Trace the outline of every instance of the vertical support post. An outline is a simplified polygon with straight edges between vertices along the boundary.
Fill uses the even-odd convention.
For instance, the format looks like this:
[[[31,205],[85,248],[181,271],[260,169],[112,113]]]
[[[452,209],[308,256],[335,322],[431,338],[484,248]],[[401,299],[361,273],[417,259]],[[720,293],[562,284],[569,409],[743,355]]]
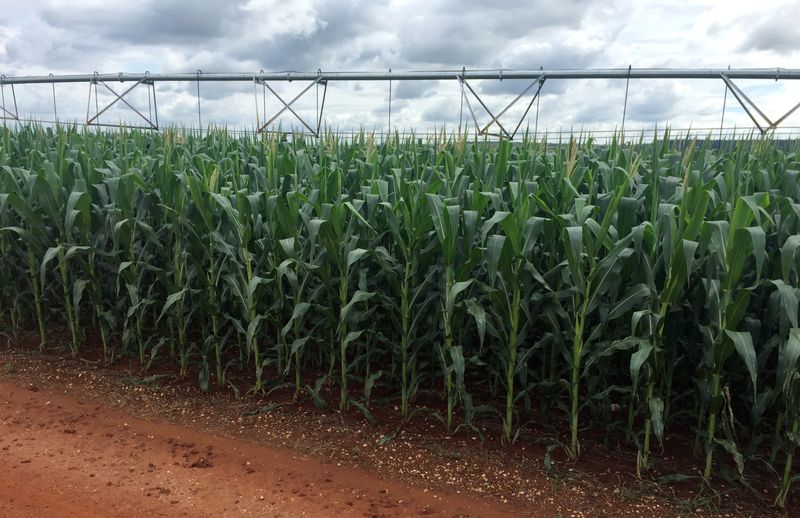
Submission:
[[[458,137],[461,138],[461,126],[464,120],[464,93],[462,90],[461,95],[461,102],[458,108]]]
[[[256,120],[256,133],[260,131],[261,125],[261,121],[260,117],[257,87],[260,83],[262,86],[262,103],[261,110],[263,114],[263,120],[266,120],[266,88],[260,79],[258,79],[254,74],[253,79],[254,97]],[[264,74],[264,70],[262,68],[259,72],[259,75]]]
[[[19,114],[16,97],[15,92],[14,84],[12,82],[11,87],[11,89],[14,106],[14,110],[15,118],[16,122],[19,123]]]
[[[153,119],[153,114],[151,100],[151,88],[153,91],[153,97],[155,96],[154,83],[150,82],[146,79],[145,79],[144,83],[147,88],[148,102],[148,118],[151,122]],[[145,78],[149,77],[149,71],[145,71]]]
[[[198,122],[198,126],[199,136],[202,138],[203,129],[202,124],[201,111],[200,88],[200,76],[202,75],[202,71],[199,68],[196,73],[197,98]]]
[[[99,110],[99,106],[97,90],[97,79],[98,73],[96,70],[94,73],[95,78],[93,82],[95,98],[95,113],[97,114],[96,119],[98,125],[100,124],[99,115],[100,115]],[[91,94],[91,85],[90,87],[90,96]],[[87,119],[87,125],[88,123],[88,117]]]
[[[261,127],[259,115],[259,106],[257,92],[257,81],[254,75],[253,80],[254,96],[255,108],[256,120],[257,124],[256,125],[256,129]]]
[[[319,138],[325,103],[327,93],[327,89],[328,83],[325,79],[321,106],[318,104],[316,133],[318,138]],[[322,75],[322,70],[318,68],[317,92],[318,90],[319,81],[321,81]]]
[[[6,112],[5,105],[4,84],[4,80],[5,76],[0,76],[0,100],[2,103],[2,109],[4,113],[2,115],[4,129],[7,128],[6,118],[5,113]]]
[[[458,130],[459,138],[461,138],[462,127],[463,121],[463,116],[464,94],[463,85],[460,89],[460,102],[459,119],[459,123]],[[462,67],[462,78],[465,72],[465,67]]]
[[[392,107],[392,80],[390,76],[389,83],[389,89],[388,112],[388,137],[390,138],[392,131],[391,121]],[[390,67],[388,71],[390,75],[392,71]]]
[[[719,137],[720,141],[722,140],[726,107],[727,96],[729,88],[726,82],[723,101],[723,105],[721,117],[720,130]],[[728,68],[730,71],[730,64]]]
[[[95,81],[94,85],[95,101],[96,109],[96,113],[99,112],[99,105],[97,89],[97,84]],[[99,115],[97,121],[99,125],[100,122],[99,119]]]
[[[626,85],[624,103],[622,122],[621,131],[621,139],[623,143],[625,138],[624,131],[627,108],[627,106],[629,89],[629,85],[631,69],[631,65],[629,65],[627,77],[626,81]]]
[[[86,114],[86,124],[88,125],[90,117],[91,94],[92,92],[92,83],[89,84],[87,103]]]
[[[156,96],[155,82],[151,82],[152,91],[153,97],[153,110],[155,118],[155,124],[156,128],[155,129],[159,128],[158,114]]]
[[[262,81],[262,113],[263,115],[262,120],[266,121],[267,117],[266,100],[266,83]],[[259,72],[263,75],[264,71],[262,68]]]
[[[535,125],[534,132],[534,140],[535,142],[538,138],[538,129],[539,107],[539,102],[540,98],[541,97],[537,96],[536,103]]]
[[[57,108],[56,97],[55,86],[55,82],[51,82],[52,92],[53,103],[54,115],[54,121],[56,125],[57,127],[59,123]],[[48,75],[53,78],[53,76],[52,72]]]

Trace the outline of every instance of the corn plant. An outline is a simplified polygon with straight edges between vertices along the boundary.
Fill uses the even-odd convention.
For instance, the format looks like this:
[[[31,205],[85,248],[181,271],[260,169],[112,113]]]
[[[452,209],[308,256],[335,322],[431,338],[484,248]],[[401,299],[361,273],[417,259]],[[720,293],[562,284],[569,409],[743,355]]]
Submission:
[[[401,171],[396,170],[392,172],[393,197],[389,198],[388,191],[381,203],[382,213],[390,236],[391,248],[379,245],[375,249],[375,256],[381,267],[388,291],[385,301],[400,336],[399,349],[401,414],[404,419],[409,418],[409,403],[415,395],[419,385],[419,378],[416,374],[416,361],[419,348],[417,337],[421,336],[420,327],[436,297],[436,293],[430,291],[434,270],[426,267],[429,254],[425,253],[430,241],[429,236],[432,226],[422,195],[427,191],[427,184],[422,180],[406,179]]]
[[[9,211],[14,210],[18,215],[21,226],[3,226],[2,231],[4,247],[11,247],[11,234],[17,234],[16,238],[24,244],[24,255],[27,267],[26,273],[32,294],[39,338],[39,350],[43,351],[46,344],[46,337],[42,304],[43,295],[39,272],[39,265],[44,255],[47,230],[46,222],[28,199],[37,187],[37,176],[29,173],[23,169],[12,170],[5,165],[2,171],[8,190],[0,199],[0,211],[8,224],[14,222]],[[7,303],[14,336],[18,334],[19,303],[15,301]],[[3,256],[9,260],[13,258],[10,249],[5,248]],[[12,287],[11,280],[9,276],[7,287]]]
[[[306,211],[302,213],[302,225],[292,225],[294,236],[281,239],[280,246],[286,258],[277,266],[276,275],[282,297],[288,299],[291,312],[280,330],[280,336],[289,346],[289,356],[284,375],[291,369],[293,357],[295,399],[299,396],[301,389],[301,378],[303,353],[309,341],[313,339],[313,333],[304,333],[308,312],[320,306],[315,301],[321,298],[322,285],[314,287],[315,271],[321,267],[321,263],[324,259],[319,237],[319,233],[323,220],[312,218],[308,211],[311,205],[307,203],[303,205]],[[280,213],[287,217],[291,217],[295,211],[302,211],[300,204],[301,199],[298,193],[287,194],[287,211]]]
[[[779,300],[780,328],[781,344],[779,352],[775,386],[783,405],[783,410],[779,415],[776,425],[776,431],[780,432],[785,425],[785,445],[786,453],[779,494],[776,498],[776,504],[784,508],[792,480],[792,469],[794,449],[800,445],[800,370],[800,333],[798,307],[798,273],[800,269],[800,235],[788,235],[781,249],[781,269],[782,279],[773,280]]]
[[[340,410],[346,410],[349,404],[348,381],[348,374],[350,363],[347,350],[350,343],[359,339],[365,329],[357,329],[359,322],[358,306],[368,301],[374,296],[374,292],[357,289],[351,294],[350,286],[354,265],[369,253],[366,249],[358,247],[359,230],[367,231],[372,229],[358,210],[363,202],[359,200],[355,204],[341,199],[327,207],[327,217],[319,228],[326,250],[328,260],[333,265],[336,282],[338,321],[336,327],[340,374]]]
[[[449,434],[467,427],[514,444],[530,424],[568,433],[569,455],[580,457],[582,429],[590,428],[635,450],[637,473],[643,477],[658,455],[652,444],[693,431],[699,466],[706,482],[715,474],[743,479],[748,463],[765,461],[776,474],[776,505],[789,505],[797,469],[800,336],[797,311],[800,220],[800,148],[795,142],[745,138],[724,142],[675,138],[670,132],[624,145],[615,138],[606,145],[583,135],[560,143],[492,141],[442,133],[430,138],[395,135],[383,142],[363,131],[349,138],[330,130],[318,139],[280,133],[236,137],[224,131],[97,132],[23,125],[0,135],[0,333],[19,345],[35,333],[40,350],[57,344],[63,329],[72,355],[95,354],[110,362],[129,357],[142,368],[173,365],[179,375],[197,374],[201,388],[235,386],[238,379],[249,380],[256,391],[293,389],[295,401],[307,395],[324,408],[323,388],[338,386],[340,410],[356,407],[371,421],[376,407],[396,399],[404,421],[421,412],[439,413]]]
[[[441,262],[438,266],[442,340],[436,344],[436,352],[442,368],[447,405],[446,416],[446,424],[448,431],[453,429],[455,404],[459,398],[464,399],[466,391],[464,384],[466,361],[458,331],[466,313],[470,312],[479,323],[485,320],[477,309],[477,304],[468,304],[468,290],[475,280],[471,278],[472,269],[480,256],[479,249],[474,246],[474,238],[477,234],[478,214],[471,210],[462,211],[461,206],[457,204],[446,204],[442,196],[434,193],[426,194],[441,255]]]
[[[505,344],[498,353],[503,366],[506,392],[505,414],[503,418],[503,434],[506,441],[511,441],[513,434],[513,413],[517,395],[514,388],[515,380],[521,370],[526,369],[528,359],[535,350],[533,346],[519,354],[520,345],[525,343],[530,327],[536,320],[529,310],[531,306],[528,302],[536,288],[549,288],[537,269],[534,259],[535,248],[545,219],[534,216],[536,205],[525,184],[514,182],[509,185],[512,199],[512,211],[498,211],[483,225],[482,234],[486,235],[498,225],[503,234],[490,234],[485,241],[486,264],[490,289],[491,309],[500,324],[496,326]]]
[[[570,370],[570,455],[576,459],[580,454],[578,437],[580,404],[580,382],[583,357],[589,353],[592,343],[601,336],[606,322],[603,318],[594,320],[593,316],[603,305],[605,295],[620,295],[617,279],[625,261],[634,253],[629,244],[634,239],[632,234],[618,241],[613,238],[617,231],[611,226],[617,214],[616,210],[624,194],[630,187],[629,183],[638,166],[638,159],[634,159],[627,170],[614,168],[609,169],[609,179],[618,178],[609,194],[608,204],[600,222],[589,216],[598,208],[590,205],[581,197],[575,198],[574,211],[566,220],[553,213],[551,219],[561,227],[564,246],[565,268],[574,288],[568,300],[569,327],[572,335],[572,342],[568,357]],[[568,177],[576,170],[574,165],[576,157],[573,151],[567,170],[568,181],[574,181]],[[623,297],[621,303],[627,303],[627,298]],[[543,209],[548,210],[544,204]]]
[[[659,441],[663,440],[665,417],[665,400],[670,388],[669,366],[675,363],[674,347],[665,345],[665,329],[669,313],[681,309],[680,304],[687,284],[694,271],[698,238],[709,201],[708,187],[703,181],[699,171],[692,173],[691,160],[694,146],[690,145],[680,163],[683,175],[681,185],[670,185],[654,173],[650,180],[651,225],[644,243],[645,249],[639,254],[643,284],[639,285],[647,291],[648,307],[635,313],[633,334],[646,338],[631,357],[630,369],[635,390],[640,373],[644,372],[646,383],[644,433],[643,443],[640,449],[639,470],[649,468],[651,437],[653,430]],[[662,183],[667,195],[662,197],[660,193]]]
[[[262,374],[268,359],[263,357],[259,333],[262,322],[269,316],[270,307],[259,307],[258,288],[269,282],[271,278],[258,275],[257,268],[257,259],[251,248],[251,242],[259,231],[259,205],[263,197],[262,193],[244,194],[240,192],[231,195],[236,202],[236,208],[227,195],[220,193],[210,193],[226,215],[227,228],[223,235],[223,240],[234,243],[235,261],[228,261],[228,272],[224,276],[229,290],[240,309],[240,318],[234,320],[238,332],[244,336],[248,355],[252,355],[255,377],[255,391],[261,391],[263,383]]]
[[[731,445],[716,438],[717,418],[723,407],[722,382],[725,362],[735,350],[748,368],[754,393],[757,381],[756,358],[751,332],[738,330],[751,295],[744,282],[755,283],[759,281],[765,258],[765,233],[762,227],[751,225],[760,222],[761,210],[769,204],[768,196],[747,195],[735,198],[734,208],[729,221],[706,221],[703,226],[701,245],[710,256],[704,281],[709,322],[702,328],[707,348],[704,356],[706,372],[706,380],[711,385],[707,423],[706,448],[706,462],[703,474],[707,480],[712,474],[713,452],[717,443]],[[755,275],[745,275],[745,264],[753,256],[755,264]]]

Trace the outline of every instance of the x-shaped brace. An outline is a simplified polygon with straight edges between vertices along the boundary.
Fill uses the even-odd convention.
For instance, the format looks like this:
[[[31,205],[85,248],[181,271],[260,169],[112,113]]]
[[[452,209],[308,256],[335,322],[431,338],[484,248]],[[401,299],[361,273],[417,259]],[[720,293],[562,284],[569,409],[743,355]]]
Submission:
[[[538,98],[546,78],[543,73],[531,83],[495,116],[478,94],[466,80],[462,75],[456,76],[460,84],[462,97],[466,102],[467,106],[472,117],[476,128],[479,135],[505,136],[510,139],[514,138],[536,99]],[[538,83],[538,86],[535,93],[531,99],[522,116],[512,132],[510,134],[501,123],[499,119],[510,109]],[[478,121],[468,95],[466,93],[465,86],[472,94],[492,119],[482,127]],[[500,134],[489,133],[489,128],[494,124],[500,129]]]
[[[740,105],[751,119],[762,135],[769,131],[774,130],[787,118],[796,111],[800,107],[800,103],[797,104],[782,116],[773,122],[731,79],[724,74],[720,74],[722,79],[730,90]],[[763,126],[753,113],[748,109],[748,105],[760,116],[767,125]]]
[[[147,125],[137,126],[125,126],[134,128],[155,130],[159,130],[158,121],[158,116],[154,84],[152,80],[143,79],[136,82],[121,93],[119,93],[104,81],[94,80],[90,83],[89,92],[89,99],[87,103],[87,112],[86,125],[119,127],[124,126],[119,124],[100,124],[99,117],[118,102],[123,103],[140,117]],[[148,86],[148,103],[150,103],[150,90],[152,90],[152,103],[150,117],[146,116],[125,99],[125,96],[141,84]],[[115,98],[100,110],[97,102],[97,84],[104,86]],[[90,116],[92,90],[94,86],[95,102],[95,111],[94,115]]]
[[[5,83],[4,85],[5,75],[0,76],[0,119],[19,121],[19,117],[15,92],[13,82],[10,86],[13,100],[13,113],[6,108],[5,95]]]
[[[270,125],[281,116],[284,112],[288,111],[307,128],[314,137],[318,137],[321,126],[327,90],[327,81],[322,75],[311,82],[293,98],[287,102],[265,81],[254,77],[254,83],[262,85],[272,93],[284,106],[258,128],[258,132],[265,132]],[[291,106],[297,101],[313,87],[320,84],[323,85],[323,94],[321,103],[319,105],[319,111],[317,112],[316,123],[313,127],[294,110]],[[258,115],[258,106],[256,106],[257,117]]]

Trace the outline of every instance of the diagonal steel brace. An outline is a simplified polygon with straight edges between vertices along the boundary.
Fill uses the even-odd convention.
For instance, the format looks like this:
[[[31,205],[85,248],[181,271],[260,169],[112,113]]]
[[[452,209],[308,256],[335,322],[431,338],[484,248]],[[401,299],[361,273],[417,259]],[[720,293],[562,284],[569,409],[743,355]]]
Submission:
[[[14,84],[10,84],[13,101],[13,113],[6,108],[5,99],[5,83],[4,85],[5,75],[1,75],[0,78],[0,91],[1,95],[0,104],[0,119],[19,121],[19,116],[14,86]]]
[[[511,138],[509,133],[499,121],[497,116],[495,116],[477,93],[466,80],[461,75],[460,80],[462,87],[462,94],[464,94],[463,88],[465,85],[492,119],[492,121],[485,128],[481,128],[469,101],[468,95],[465,99],[469,108],[478,130],[478,134],[483,135],[487,134],[488,127],[493,123],[497,125],[501,131],[506,137]]]
[[[132,126],[137,128],[158,130],[157,107],[155,114],[155,122],[141,112],[125,99],[125,96],[142,83],[153,89],[153,100],[155,106],[155,91],[154,84],[151,80],[143,79],[135,83],[120,94],[104,81],[93,81],[90,85],[89,104],[87,107],[87,125],[100,125],[98,119],[103,114],[118,102],[121,102],[127,106],[139,116],[143,120],[147,123],[147,126]],[[97,98],[96,86],[98,83],[105,87],[115,97],[111,102],[101,109],[96,109],[94,116],[90,117],[88,115],[91,104],[91,88],[93,83],[95,86],[95,102]],[[150,93],[148,90],[148,101]],[[110,125],[113,126],[122,126],[120,125]]]
[[[773,123],[770,127],[770,129],[775,129],[787,118],[800,108],[800,102],[794,106],[794,107],[789,110],[782,116]]]
[[[264,132],[268,126],[280,117],[284,112],[288,111],[304,125],[314,137],[318,137],[321,125],[327,90],[327,80],[321,76],[311,82],[293,98],[288,102],[282,97],[265,81],[253,78],[255,82],[264,86],[283,104],[283,108],[279,110],[268,120],[261,125],[257,132]],[[320,84],[324,85],[322,101],[319,110],[317,114],[316,127],[313,127],[295,111],[292,107],[299,99],[313,87]]]
[[[461,92],[461,96],[462,100],[466,101],[467,106],[475,125],[476,131],[476,135],[480,126],[468,97],[464,89],[464,82],[463,76],[458,75],[457,78],[459,81]]]
[[[545,78],[544,74],[542,74],[528,86],[514,99],[494,117],[492,119],[488,124],[482,128],[481,132],[486,132],[491,125],[495,123],[499,124],[499,118],[501,117],[538,83],[539,86],[518,124],[510,137],[513,139],[521,124],[540,92],[544,82]]]
[[[481,135],[504,136],[510,139],[514,138],[533,104],[539,95],[546,79],[545,74],[541,74],[496,115],[493,114],[480,97],[466,80],[461,76],[457,76],[461,84],[462,93],[477,129],[477,133]],[[522,116],[511,133],[501,124],[500,118],[510,109],[537,84],[539,85],[527,106]],[[465,85],[490,116],[491,120],[485,125],[481,127],[477,120],[477,118],[467,95],[464,89]],[[493,125],[497,125],[501,133],[491,133],[487,130]]]
[[[721,78],[725,82],[737,101],[756,126],[762,135],[769,129],[762,126],[752,112],[748,108],[748,104],[771,126],[773,125],[772,121],[756,106],[754,102],[748,98],[734,82],[724,74],[720,74]]]
[[[791,115],[800,108],[800,103],[798,103],[783,115],[773,122],[731,79],[724,74],[721,74],[721,77],[733,94],[736,99],[759,130],[762,135],[769,131],[777,129],[778,126]],[[756,118],[753,113],[749,110],[747,105],[751,106],[754,111],[767,123],[767,127],[763,127]]]

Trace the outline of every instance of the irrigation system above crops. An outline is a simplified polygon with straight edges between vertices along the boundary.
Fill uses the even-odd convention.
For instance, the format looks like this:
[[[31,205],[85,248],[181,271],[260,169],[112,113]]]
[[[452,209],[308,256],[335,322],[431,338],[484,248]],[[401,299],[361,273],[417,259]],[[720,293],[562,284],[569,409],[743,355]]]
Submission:
[[[718,79],[724,86],[718,132],[722,136],[729,93],[751,120],[755,131],[763,135],[775,132],[800,106],[800,101],[781,116],[769,116],[734,82],[741,80],[783,81],[800,79],[800,69],[770,68],[749,69],[687,68],[629,68],[618,69],[466,70],[359,72],[318,71],[310,73],[292,71],[247,73],[205,73],[199,69],[193,73],[135,73],[58,75],[9,77],[0,74],[0,119],[17,122],[30,118],[20,112],[17,101],[17,90],[32,85],[52,85],[52,120],[39,120],[44,123],[60,123],[56,86],[69,83],[87,84],[86,116],[82,123],[88,126],[115,127],[135,127],[151,130],[160,130],[156,86],[160,83],[196,83],[196,113],[187,113],[187,121],[196,118],[197,128],[203,128],[203,107],[200,84],[207,82],[230,83],[252,82],[254,88],[255,126],[259,132],[273,131],[281,116],[290,115],[309,135],[318,136],[325,122],[324,116],[328,82],[382,82],[388,85],[388,129],[392,129],[392,85],[394,81],[456,81],[460,89],[460,104],[453,109],[459,112],[459,132],[473,129],[476,135],[515,139],[526,122],[538,126],[540,94],[546,82],[578,80],[600,80],[617,79],[625,81],[625,96],[621,107],[619,133],[624,135],[631,79],[662,80],[666,79],[695,80]],[[492,106],[471,82],[480,80],[529,80],[514,99],[503,106]],[[101,117],[114,106],[124,106],[130,109],[137,123],[101,121]],[[297,103],[312,91],[317,95],[313,121],[297,108]],[[292,97],[279,93],[273,86],[289,82],[303,82],[303,88]],[[145,89],[147,94],[147,109],[132,102],[130,93]],[[278,109],[273,113],[266,114],[266,100],[268,95],[278,101]],[[513,120],[508,120],[511,108],[524,106],[521,117],[515,111]],[[97,91],[110,96],[110,101],[101,101]]]

